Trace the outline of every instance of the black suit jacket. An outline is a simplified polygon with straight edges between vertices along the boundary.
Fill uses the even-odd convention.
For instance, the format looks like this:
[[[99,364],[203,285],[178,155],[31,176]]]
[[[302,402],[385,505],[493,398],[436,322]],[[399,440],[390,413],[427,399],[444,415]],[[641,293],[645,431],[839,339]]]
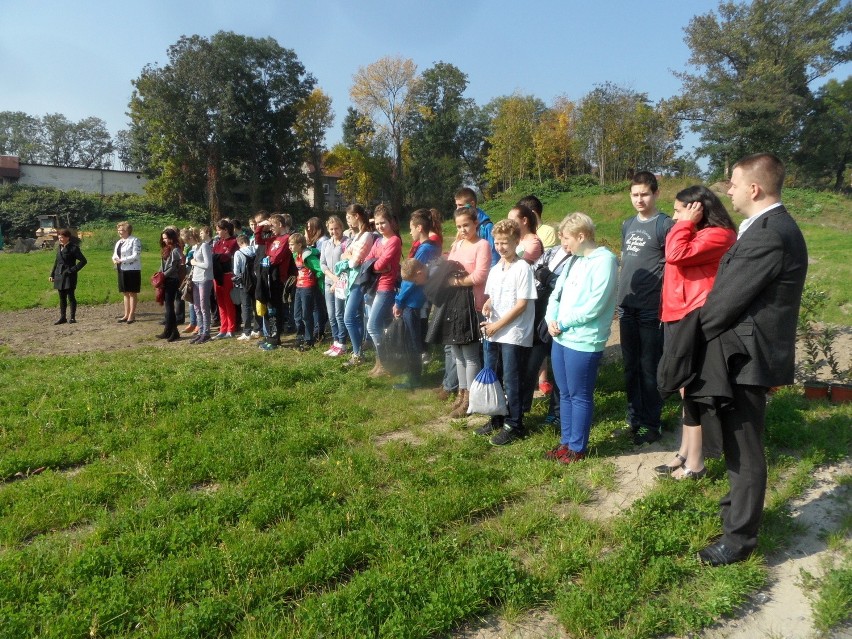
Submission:
[[[738,358],[736,365],[729,372],[731,381],[737,384],[769,387],[790,384],[794,378],[796,330],[798,314],[807,270],[807,248],[800,229],[784,207],[780,206],[765,213],[748,228],[723,257],[711,292],[700,312],[701,332],[707,341],[731,331],[726,337],[739,339],[748,357]]]

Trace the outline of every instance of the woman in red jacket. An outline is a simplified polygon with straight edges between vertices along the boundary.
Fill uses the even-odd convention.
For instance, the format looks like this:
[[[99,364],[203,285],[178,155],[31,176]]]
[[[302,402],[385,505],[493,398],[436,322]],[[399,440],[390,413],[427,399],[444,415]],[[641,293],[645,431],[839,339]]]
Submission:
[[[661,317],[666,334],[665,343],[671,343],[673,334],[680,328],[682,320],[690,313],[698,310],[705,302],[712,288],[721,258],[737,239],[735,225],[719,198],[705,186],[697,185],[680,191],[675,197],[674,216],[675,224],[666,238]],[[682,441],[674,463],[655,467],[656,472],[678,479],[697,479],[705,474],[702,440],[702,432],[694,402],[684,399]]]

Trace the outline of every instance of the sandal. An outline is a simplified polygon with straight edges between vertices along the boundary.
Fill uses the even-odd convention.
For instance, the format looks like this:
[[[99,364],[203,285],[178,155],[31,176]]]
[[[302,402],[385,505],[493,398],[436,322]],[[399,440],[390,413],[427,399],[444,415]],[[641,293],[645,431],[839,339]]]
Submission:
[[[707,471],[706,466],[697,471],[690,470],[684,463],[683,468],[683,472],[681,476],[674,479],[679,480],[697,480],[702,478],[706,475]]]
[[[676,453],[675,456],[680,462],[677,466],[671,466],[667,464],[660,465],[655,467],[654,470],[658,475],[671,475],[674,470],[683,466],[686,462],[686,458],[678,453]]]

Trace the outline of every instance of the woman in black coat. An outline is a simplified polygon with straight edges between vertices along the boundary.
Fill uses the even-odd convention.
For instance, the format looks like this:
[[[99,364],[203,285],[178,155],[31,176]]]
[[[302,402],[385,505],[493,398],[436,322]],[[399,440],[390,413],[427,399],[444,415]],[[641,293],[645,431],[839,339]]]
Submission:
[[[60,318],[53,324],[76,323],[76,310],[77,304],[75,294],[77,283],[77,273],[88,263],[79,246],[80,241],[71,229],[59,229],[58,234],[58,240],[59,244],[54,265],[49,278],[55,289],[59,291],[60,299]],[[66,319],[66,310],[70,301],[70,319]]]

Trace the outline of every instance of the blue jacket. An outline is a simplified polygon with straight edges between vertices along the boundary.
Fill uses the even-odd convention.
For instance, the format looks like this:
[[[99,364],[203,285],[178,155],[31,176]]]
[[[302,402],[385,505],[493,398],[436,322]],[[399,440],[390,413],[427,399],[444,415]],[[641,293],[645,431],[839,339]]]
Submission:
[[[477,234],[481,239],[485,239],[489,243],[491,252],[491,266],[493,266],[500,260],[500,256],[496,251],[494,245],[494,241],[492,233],[494,226],[487,214],[482,210],[477,207],[478,221]]]
[[[401,308],[405,307],[417,309],[422,308],[426,300],[425,294],[422,286],[417,285],[410,281],[403,280],[398,293],[395,298],[395,304]],[[413,258],[416,259],[425,265],[427,265],[439,257],[441,252],[439,247],[430,241],[425,241],[418,248]]]

